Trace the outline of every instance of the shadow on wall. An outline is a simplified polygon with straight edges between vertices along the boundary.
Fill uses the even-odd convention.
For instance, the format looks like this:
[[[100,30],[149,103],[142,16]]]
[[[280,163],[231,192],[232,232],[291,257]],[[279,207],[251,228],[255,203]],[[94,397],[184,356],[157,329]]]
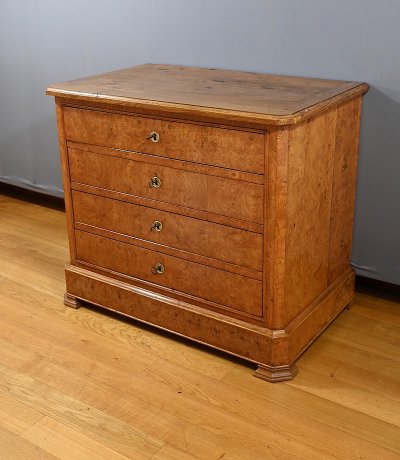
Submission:
[[[392,98],[375,88],[371,87],[364,100],[361,128],[361,139],[358,172],[356,206],[354,232],[352,263],[358,275],[384,280],[391,283],[400,284],[400,109],[400,102]],[[379,267],[385,267],[385,274],[380,272]],[[365,261],[362,265],[358,263],[359,258]]]

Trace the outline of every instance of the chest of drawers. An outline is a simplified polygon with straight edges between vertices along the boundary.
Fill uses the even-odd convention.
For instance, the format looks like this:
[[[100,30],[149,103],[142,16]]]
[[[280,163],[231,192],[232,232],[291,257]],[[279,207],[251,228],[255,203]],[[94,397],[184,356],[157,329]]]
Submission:
[[[89,302],[247,359],[259,365],[254,375],[269,381],[288,380],[296,374],[295,360],[352,299],[354,278],[350,264],[352,228],[361,104],[367,85],[360,83],[258,74],[209,69],[149,64],[51,86],[46,93],[55,96],[71,259],[66,266],[66,304],[73,307]]]

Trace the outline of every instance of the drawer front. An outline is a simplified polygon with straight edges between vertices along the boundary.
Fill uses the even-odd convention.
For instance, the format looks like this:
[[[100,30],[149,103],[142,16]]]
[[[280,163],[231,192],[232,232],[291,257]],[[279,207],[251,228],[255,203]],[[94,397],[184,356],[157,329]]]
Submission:
[[[168,121],[128,115],[116,114],[98,111],[65,107],[64,112],[65,131],[67,140],[84,143],[140,152],[199,163],[212,165],[260,174],[264,174],[264,134],[185,123]],[[153,142],[150,137],[151,132],[156,132],[159,136],[158,142]]]
[[[262,271],[262,261],[263,239],[262,235],[255,233],[163,211],[81,192],[73,191],[72,195],[75,221],[148,241],[216,259],[259,271]]]
[[[153,251],[84,232],[76,231],[76,247],[78,260],[162,286],[209,301],[255,316],[262,316],[262,282],[260,281],[181,259]],[[157,273],[157,268],[163,273]]]
[[[262,224],[263,220],[263,185],[203,174],[141,162],[91,152],[68,149],[71,181],[165,202],[235,218]]]

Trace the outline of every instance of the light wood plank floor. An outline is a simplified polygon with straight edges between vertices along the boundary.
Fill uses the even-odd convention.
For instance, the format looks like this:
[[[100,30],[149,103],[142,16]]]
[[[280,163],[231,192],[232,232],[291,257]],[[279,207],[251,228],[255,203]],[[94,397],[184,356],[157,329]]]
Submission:
[[[293,382],[270,384],[252,377],[252,366],[149,327],[92,309],[82,308],[76,311],[63,305],[63,265],[68,257],[64,212],[1,195],[0,200],[0,459],[155,459],[159,460],[198,459],[372,459],[400,459],[400,304],[358,293],[353,310],[344,311],[298,362],[300,372]]]

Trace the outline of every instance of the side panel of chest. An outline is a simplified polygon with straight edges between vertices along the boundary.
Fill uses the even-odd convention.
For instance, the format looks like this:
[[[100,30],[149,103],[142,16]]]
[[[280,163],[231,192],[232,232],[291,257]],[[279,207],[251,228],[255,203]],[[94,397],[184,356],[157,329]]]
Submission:
[[[267,208],[266,233],[270,236],[266,241],[268,255],[265,260],[267,279],[267,325],[273,329],[289,330],[308,318],[320,316],[322,325],[328,316],[331,320],[338,314],[337,310],[321,313],[316,308],[332,286],[341,277],[352,272],[350,264],[359,132],[361,107],[361,98],[355,98],[325,113],[298,125],[273,131],[268,139],[268,154],[269,174],[267,182]]]

